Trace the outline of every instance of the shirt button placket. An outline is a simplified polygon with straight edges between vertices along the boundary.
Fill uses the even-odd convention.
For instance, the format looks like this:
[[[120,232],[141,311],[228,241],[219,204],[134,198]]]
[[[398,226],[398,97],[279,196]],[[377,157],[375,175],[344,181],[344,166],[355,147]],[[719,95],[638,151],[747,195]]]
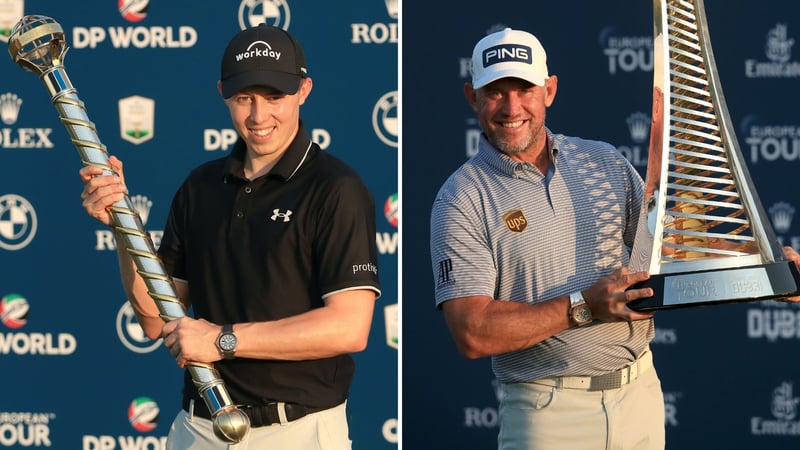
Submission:
[[[240,209],[238,209],[235,214],[236,219],[237,218],[243,218],[245,215],[244,210]],[[252,188],[253,187],[248,185],[243,188],[243,192],[246,194],[251,194],[253,190]]]

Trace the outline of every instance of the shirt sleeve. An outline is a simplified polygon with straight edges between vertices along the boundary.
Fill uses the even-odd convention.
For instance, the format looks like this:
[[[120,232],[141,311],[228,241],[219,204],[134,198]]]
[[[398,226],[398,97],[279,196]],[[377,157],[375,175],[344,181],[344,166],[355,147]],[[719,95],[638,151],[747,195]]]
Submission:
[[[497,271],[496,262],[487,240],[484,224],[475,222],[473,218],[484,216],[471,208],[466,208],[451,200],[440,196],[433,204],[430,227],[431,233],[430,241],[431,257],[435,288],[435,299],[437,308],[444,302],[454,298],[477,295],[495,296]]]
[[[362,289],[372,290],[380,297],[380,290],[376,238],[375,208],[373,197],[360,180],[354,177],[342,177],[330,186],[320,211],[317,236],[314,243],[314,256],[318,262],[319,271],[316,275],[324,297],[343,290]]]

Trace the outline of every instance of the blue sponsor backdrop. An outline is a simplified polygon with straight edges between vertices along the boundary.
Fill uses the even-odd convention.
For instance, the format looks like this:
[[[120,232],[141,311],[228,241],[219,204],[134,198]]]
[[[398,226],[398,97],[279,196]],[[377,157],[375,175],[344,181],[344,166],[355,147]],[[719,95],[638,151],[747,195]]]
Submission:
[[[474,151],[478,133],[476,119],[461,93],[473,44],[488,32],[504,26],[529,30],[538,36],[548,52],[549,71],[559,76],[558,93],[546,121],[554,132],[605,140],[616,145],[644,175],[647,153],[647,135],[634,126],[650,118],[652,79],[652,1],[483,2],[469,0],[459,3],[457,11],[431,3],[404,2],[402,16],[403,230],[403,383],[402,444],[405,449],[488,449],[496,447],[497,397],[489,359],[465,360],[458,355],[440,312],[435,309],[428,246],[428,220],[433,197],[444,179]],[[800,367],[796,356],[800,347],[800,306],[766,302],[657,312],[657,333],[652,347],[665,394],[667,448],[792,449],[800,447]],[[773,226],[784,243],[800,249],[800,188],[797,183],[800,161],[800,4],[791,0],[705,0],[711,38],[724,91],[741,148]]]
[[[228,154],[235,135],[226,109],[216,90],[221,54],[230,37],[246,26],[264,21],[289,29],[304,45],[315,90],[300,113],[315,139],[327,150],[345,159],[361,174],[375,198],[383,296],[377,305],[368,350],[356,355],[357,369],[349,405],[351,435],[356,449],[397,449],[397,193],[398,23],[396,2],[376,0],[343,3],[293,0],[141,1],[96,0],[79,2],[1,0],[0,5],[0,35],[7,42],[8,24],[17,21],[19,12],[51,16],[61,23],[70,46],[65,67],[109,151],[124,160],[128,185],[147,228],[158,243],[172,195],[189,170],[204,161]],[[0,401],[0,447],[75,449],[161,449],[171,421],[180,406],[181,371],[163,347],[143,337],[124,299],[109,231],[87,216],[81,206],[80,160],[39,77],[21,70],[8,57],[0,58],[0,325],[0,370],[4,386]],[[120,5],[130,7],[123,15]]]

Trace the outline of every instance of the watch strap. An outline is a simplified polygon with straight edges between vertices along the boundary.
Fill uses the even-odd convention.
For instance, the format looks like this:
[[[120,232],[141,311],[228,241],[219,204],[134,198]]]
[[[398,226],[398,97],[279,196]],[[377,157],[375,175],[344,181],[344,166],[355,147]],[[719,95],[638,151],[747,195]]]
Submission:
[[[570,294],[569,293],[570,307],[570,311],[576,306],[582,303],[585,303],[585,299],[580,291],[577,291]]]

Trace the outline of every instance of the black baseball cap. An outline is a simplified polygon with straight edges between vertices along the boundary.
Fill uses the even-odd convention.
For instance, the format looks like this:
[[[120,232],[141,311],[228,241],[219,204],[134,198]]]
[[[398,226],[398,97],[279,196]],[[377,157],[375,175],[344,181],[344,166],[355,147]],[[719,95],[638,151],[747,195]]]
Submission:
[[[301,79],[307,76],[306,62],[303,50],[295,38],[281,28],[262,24],[237,33],[230,41],[224,53],[221,65],[221,89],[224,98],[229,98],[239,91],[252,86],[268,86],[287,94],[293,94],[298,91]]]

